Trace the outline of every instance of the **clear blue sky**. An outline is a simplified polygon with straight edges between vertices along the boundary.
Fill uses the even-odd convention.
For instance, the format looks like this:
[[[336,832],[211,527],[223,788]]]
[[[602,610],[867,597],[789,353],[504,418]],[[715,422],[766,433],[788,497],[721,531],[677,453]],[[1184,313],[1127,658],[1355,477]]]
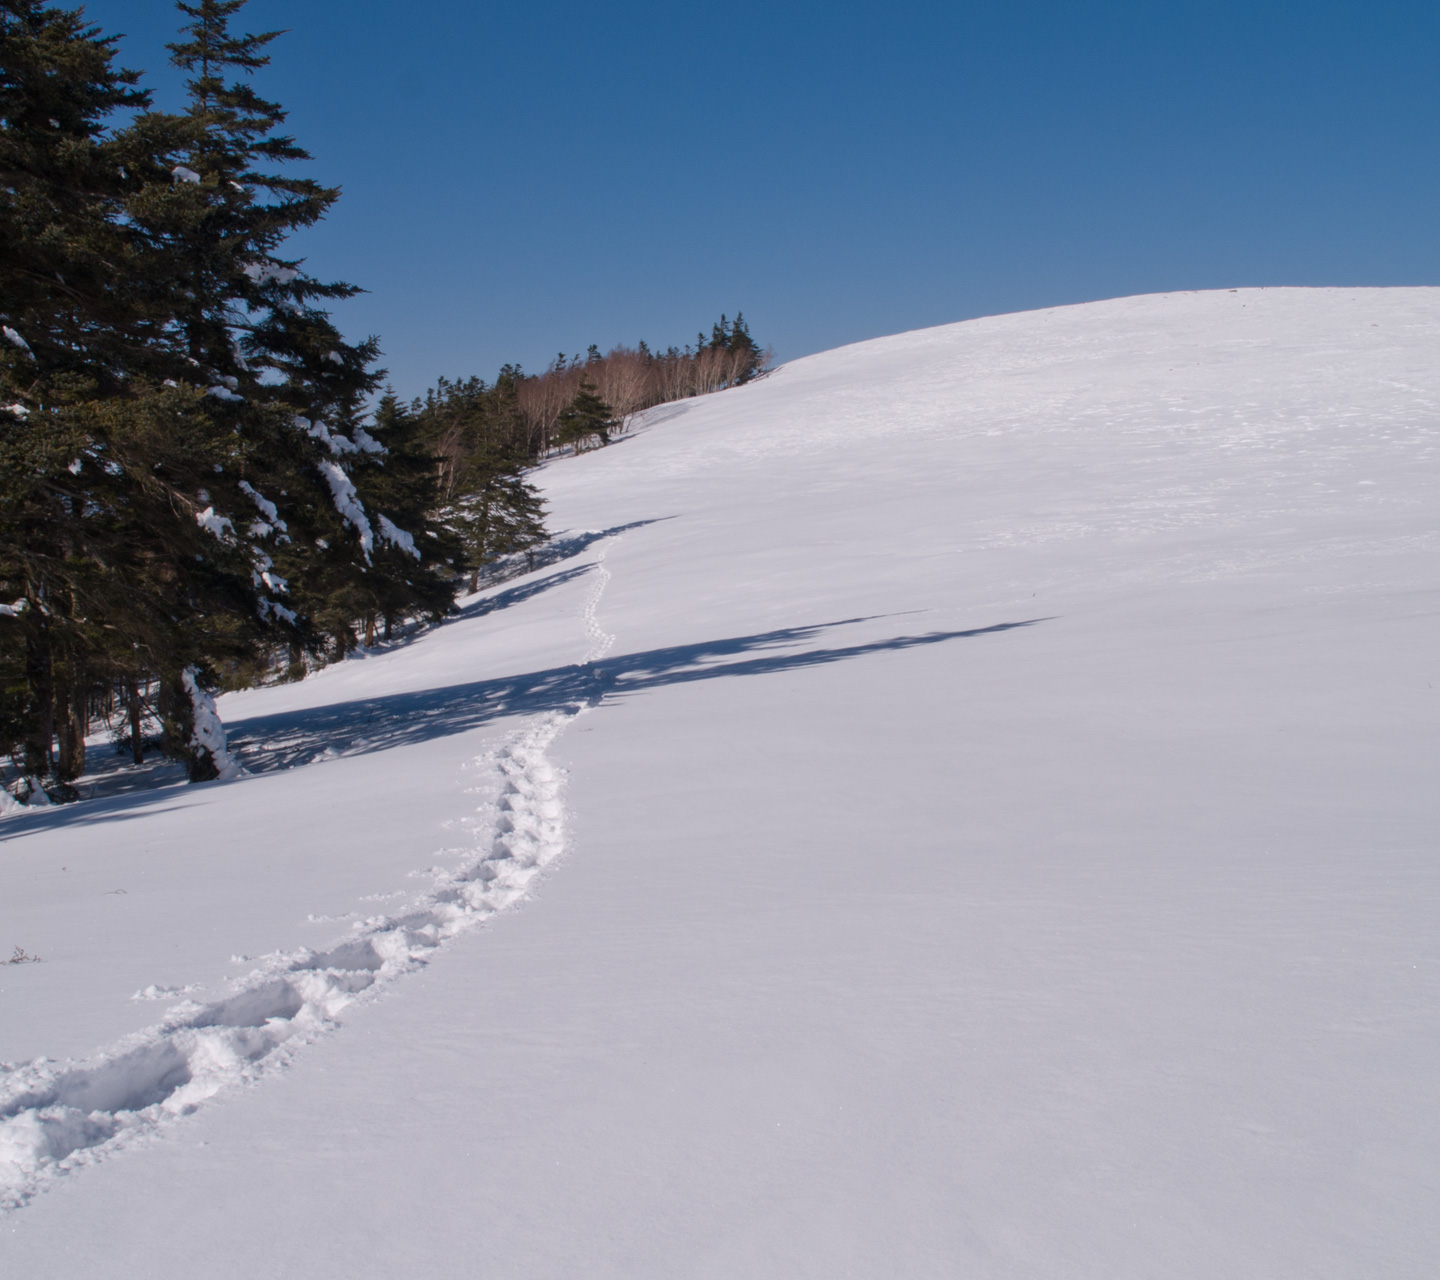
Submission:
[[[441,374],[490,376],[507,359],[538,369],[556,352],[638,339],[679,344],[737,308],[782,360],[867,337],[981,315],[1140,292],[1262,284],[1427,284],[1440,282],[1440,4],[1158,0],[1149,4],[1046,0],[698,4],[522,0],[484,4],[407,0],[251,0],[239,23],[248,31],[287,27],[256,87],[291,110],[290,128],[315,157],[312,174],[345,190],[331,217],[296,243],[318,276],[347,279],[370,291],[335,313],[350,337],[378,333],[398,391],[416,395]],[[160,106],[178,106],[178,81],[162,50],[180,17],[164,0],[92,0],[86,12],[108,32],[125,32],[124,62],[148,71]]]

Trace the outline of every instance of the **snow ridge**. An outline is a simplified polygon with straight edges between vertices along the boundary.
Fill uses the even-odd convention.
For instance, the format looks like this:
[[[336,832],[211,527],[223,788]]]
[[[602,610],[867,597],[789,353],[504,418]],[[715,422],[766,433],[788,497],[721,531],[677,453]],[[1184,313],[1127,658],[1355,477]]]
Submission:
[[[57,1179],[156,1136],[227,1088],[252,1083],[290,1063],[297,1049],[338,1027],[340,1013],[357,1001],[372,999],[393,980],[424,965],[436,948],[524,898],[537,875],[564,850],[563,772],[550,762],[545,750],[572,720],[599,701],[600,680],[591,700],[539,716],[500,749],[475,761],[498,772],[502,780],[489,847],[454,870],[437,875],[430,888],[399,915],[380,915],[355,923],[355,934],[318,953],[307,948],[272,955],[220,1000],[205,1004],[188,1000],[172,1008],[164,1021],[81,1060],[59,1063],[43,1058],[17,1065],[0,1064],[0,1212],[19,1208]],[[598,605],[611,576],[603,563],[607,542],[596,559],[596,579],[581,614],[591,645],[580,665],[593,665],[616,643],[598,623]]]

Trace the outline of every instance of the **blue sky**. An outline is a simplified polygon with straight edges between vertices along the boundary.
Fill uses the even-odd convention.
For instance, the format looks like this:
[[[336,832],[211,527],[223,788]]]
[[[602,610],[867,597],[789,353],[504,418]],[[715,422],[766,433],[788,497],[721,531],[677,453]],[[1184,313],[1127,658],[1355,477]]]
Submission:
[[[438,3],[433,0],[252,0],[238,22],[248,31],[287,27],[256,87],[291,110],[290,128],[316,158],[308,172],[345,190],[330,218],[295,242],[316,275],[349,280],[370,291],[335,312],[350,337],[378,333],[397,390],[417,395],[440,374],[490,376],[507,359],[538,369],[557,352],[638,340],[677,345],[737,308],[782,360],[867,337],[981,315],[1141,292],[1264,284],[1440,284],[1440,7],[1432,3],[1085,3],[792,3]],[[86,11],[106,32],[124,32],[123,61],[147,71],[161,107],[178,106],[178,78],[163,65],[179,17],[164,0],[92,0]]]

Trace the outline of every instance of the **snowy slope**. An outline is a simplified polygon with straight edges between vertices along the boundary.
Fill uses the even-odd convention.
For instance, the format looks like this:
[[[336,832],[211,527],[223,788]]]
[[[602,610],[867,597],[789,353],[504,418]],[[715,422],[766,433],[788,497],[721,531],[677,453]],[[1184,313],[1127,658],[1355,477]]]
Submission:
[[[755,386],[654,411],[634,438],[543,473],[567,554],[408,645],[220,704],[252,777],[133,795],[0,820],[0,947],[23,946],[44,963],[0,968],[1,1170],[0,1271],[18,1276],[869,1277],[1422,1277],[1440,1254],[1435,830],[1440,290],[1284,290],[1144,297],[988,319],[877,340],[792,363]]]

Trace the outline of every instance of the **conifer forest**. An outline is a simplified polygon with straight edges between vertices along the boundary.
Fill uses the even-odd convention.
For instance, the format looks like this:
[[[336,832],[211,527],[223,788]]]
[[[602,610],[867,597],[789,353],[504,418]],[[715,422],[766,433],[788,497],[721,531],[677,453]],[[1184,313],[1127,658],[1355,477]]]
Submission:
[[[156,751],[183,763],[192,782],[216,777],[227,767],[210,700],[215,691],[292,678],[407,627],[440,620],[499,563],[546,540],[544,503],[528,475],[549,456],[605,446],[641,409],[750,381],[768,364],[742,317],[724,317],[690,346],[655,351],[644,343],[556,358],[538,374],[507,364],[496,377],[443,379],[423,397],[405,403],[386,384],[379,337],[345,338],[330,311],[359,288],[314,278],[287,250],[287,237],[324,219],[340,192],[303,175],[310,155],[286,130],[286,109],[262,94],[268,46],[283,32],[241,33],[242,0],[181,2],[171,60],[187,77],[183,102],[158,104],[139,72],[119,66],[116,41],[75,10],[28,0],[0,1],[0,681],[0,753],[15,791],[66,801],[85,767],[86,739],[107,726],[115,749],[137,764]]]

